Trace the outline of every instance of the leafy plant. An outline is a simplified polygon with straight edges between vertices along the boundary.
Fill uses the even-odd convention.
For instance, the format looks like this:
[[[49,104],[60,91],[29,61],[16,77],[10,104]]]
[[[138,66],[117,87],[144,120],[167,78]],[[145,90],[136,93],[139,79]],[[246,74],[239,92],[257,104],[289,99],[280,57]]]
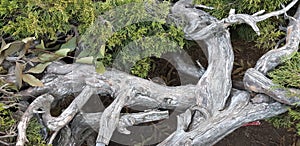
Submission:
[[[1,103],[0,104],[0,131],[3,132],[9,131],[11,127],[15,124],[16,121],[12,118],[12,112],[8,109],[4,108],[5,104]]]
[[[269,12],[281,9],[281,4],[286,4],[292,0],[263,0],[265,1],[259,0],[216,0],[212,1],[202,0],[194,0],[194,4],[201,4],[209,6],[214,7],[214,9],[209,11],[214,17],[221,19],[228,16],[230,9],[235,9],[237,13],[254,14],[260,10],[265,10],[267,14]],[[248,41],[255,41],[257,47],[265,49],[270,49],[274,47],[276,43],[284,33],[283,31],[279,30],[279,25],[284,25],[284,21],[282,17],[268,19],[257,24],[260,29],[261,35],[257,36],[255,32],[249,26],[244,24],[242,25],[238,25],[232,26],[233,30],[231,30],[236,38]]]
[[[294,54],[291,58],[286,60],[284,64],[267,74],[273,79],[271,80],[279,86],[273,87],[276,88],[280,88],[284,89],[288,87],[289,88],[296,88],[300,89],[300,54],[299,52]],[[272,123],[274,126],[279,127],[292,128],[296,129],[298,134],[300,135],[300,110],[299,105],[295,105],[293,108],[289,108],[288,112],[286,114],[279,116],[271,118],[268,121]],[[300,98],[300,95],[296,93],[291,93],[286,96],[295,96]]]
[[[148,76],[148,72],[149,72],[151,66],[150,65],[151,60],[150,58],[147,58],[143,59],[137,62],[136,63],[131,69],[131,74],[138,76],[142,78],[146,78]]]
[[[275,83],[281,86],[282,87],[287,87],[298,88],[300,89],[300,52],[296,53],[291,58],[284,62],[284,64],[268,74],[272,79],[274,83]]]
[[[183,33],[180,28],[177,28],[173,25],[165,23],[166,18],[169,11],[169,2],[156,3],[152,0],[143,1],[131,0],[119,2],[120,1],[107,1],[103,3],[97,3],[97,7],[101,8],[109,11],[100,11],[101,17],[95,21],[94,25],[88,29],[81,39],[82,52],[78,55],[79,58],[91,56],[98,62],[104,62],[105,55],[112,54],[112,59],[115,60],[113,64],[118,68],[123,65],[134,64],[144,58],[155,56],[160,57],[161,54],[172,51],[178,50],[178,47],[182,49],[185,43]],[[146,74],[147,68],[144,73],[136,70],[136,68],[131,71],[143,76]],[[118,5],[123,4],[126,2],[126,5]],[[113,6],[110,6],[111,2]]]
[[[46,146],[46,142],[43,139],[40,133],[41,129],[41,126],[35,118],[34,118],[30,120],[26,133],[27,137],[29,142],[28,145],[33,146]]]
[[[12,36],[16,39],[18,39],[30,36],[47,36],[51,39],[56,39],[56,35],[58,32],[62,33],[66,33],[71,29],[71,25],[79,25],[79,32],[83,33],[88,26],[92,24],[95,19],[95,8],[93,4],[92,0],[46,0],[48,1],[40,0],[26,0],[22,1],[14,0],[1,0],[0,5],[0,31],[2,35],[7,34]]]

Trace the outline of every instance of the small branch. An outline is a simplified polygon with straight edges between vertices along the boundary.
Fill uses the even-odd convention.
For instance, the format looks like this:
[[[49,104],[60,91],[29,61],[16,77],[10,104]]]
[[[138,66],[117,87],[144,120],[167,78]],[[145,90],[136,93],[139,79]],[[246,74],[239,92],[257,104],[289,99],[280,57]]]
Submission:
[[[199,4],[200,5],[195,5],[196,8],[202,8],[212,10],[215,8],[213,7],[211,7]]]
[[[285,13],[293,7],[298,1],[299,0],[293,0],[292,2],[287,5],[287,6],[280,10],[272,12],[259,16],[256,17],[256,20],[257,22],[265,20],[271,17],[280,15]]]
[[[291,21],[287,29],[286,44],[280,48],[278,49],[272,50],[263,55],[257,62],[255,68],[257,70],[266,75],[267,72],[273,69],[280,64],[286,59],[291,58],[291,55],[296,52],[299,48],[300,36],[300,26],[299,28],[300,22],[300,18],[296,16],[298,16],[300,12],[300,7],[298,7],[298,9],[295,15],[295,19],[296,17],[297,21]],[[292,1],[294,2],[296,0]]]
[[[134,113],[130,114],[126,114],[122,115],[119,121],[118,127],[118,131],[121,133],[126,134],[130,134],[131,132],[125,128],[127,127],[139,124],[144,123],[161,120],[166,119],[170,116],[169,115],[168,111],[144,111],[146,112]]]
[[[182,0],[178,2],[177,2],[172,9],[172,14],[175,15],[180,15],[176,17],[178,17],[183,15],[187,19],[185,20],[188,24],[184,29],[185,35],[187,39],[196,40],[203,40],[208,38],[214,34],[224,30],[224,29],[233,24],[236,24],[245,23],[251,26],[254,31],[259,35],[260,34],[259,29],[256,24],[258,22],[262,21],[271,17],[280,15],[285,13],[292,7],[296,4],[298,0],[294,0],[286,7],[280,10],[272,12],[262,15],[264,11],[263,10],[256,13],[252,15],[244,14],[235,14],[235,10],[231,9],[228,17],[223,19],[219,21],[205,13],[204,11],[198,10],[199,11],[192,9],[194,8],[186,8],[185,6],[191,2],[188,0]],[[209,22],[209,25],[202,24],[205,22]],[[177,24],[175,25],[179,25],[181,24]],[[175,12],[178,11],[180,12]]]
[[[89,99],[95,92],[95,89],[90,87],[91,86],[86,86],[82,91],[72,102],[63,112],[60,116],[55,118],[50,115],[51,114],[47,112],[43,115],[43,119],[46,126],[50,129],[54,131],[54,132],[50,139],[48,143],[50,145],[58,133],[60,129],[67,125],[74,117],[85,104]]]
[[[288,89],[276,88],[276,84],[273,83],[272,80],[269,79],[260,72],[252,68],[251,68],[247,70],[245,74],[244,79],[245,88],[250,91],[252,91],[258,93],[263,93],[270,96],[271,97],[275,100],[281,103],[292,105],[300,102],[300,98],[295,96],[291,97],[288,96],[288,93],[292,93],[293,91],[293,89]]]
[[[0,139],[0,144],[2,144],[6,146],[9,146],[15,144],[13,143],[8,143],[1,140]]]
[[[0,136],[0,139],[9,138],[11,138],[17,136],[17,134],[9,135],[11,134],[8,135]]]
[[[114,101],[111,104],[111,105],[106,108],[103,113],[101,117],[99,130],[98,132],[98,136],[96,142],[98,144],[103,143],[107,145],[108,145],[114,130],[115,130],[119,121],[120,116],[120,112],[123,107],[124,107],[125,103],[129,101],[134,95],[135,94],[133,89],[129,89],[125,88],[126,89],[121,90],[118,94]]]
[[[161,146],[170,145],[174,146],[189,145],[197,145],[201,146],[212,145],[216,143],[230,133],[241,126],[245,123],[262,119],[267,118],[283,113],[287,111],[286,107],[278,103],[271,103],[269,104],[265,103],[257,104],[253,104],[249,103],[250,96],[248,92],[244,91],[234,90],[231,97],[232,100],[229,106],[225,109],[216,113],[217,116],[212,117],[202,122],[199,126],[194,129],[190,131],[178,130],[176,131],[166,139],[158,145]]]
[[[49,145],[55,137],[58,131],[67,124],[71,121],[81,107],[84,105],[91,95],[95,93],[94,91],[95,89],[88,86],[86,86],[83,90],[64,111],[59,117],[52,117],[50,113],[51,104],[54,100],[54,97],[48,94],[45,94],[35,99],[29,106],[23,115],[18,125],[18,131],[17,146],[22,146],[28,141],[26,137],[26,131],[28,124],[34,113],[34,111],[39,111],[37,110],[42,109],[44,111],[43,118],[45,125],[50,129],[54,131],[54,133],[52,136]]]
[[[48,94],[43,94],[45,95],[40,96],[31,103],[23,115],[19,123],[17,129],[18,127],[18,134],[16,146],[22,146],[28,141],[26,137],[26,130],[28,126],[28,124],[33,115],[33,110],[37,110],[40,108],[49,108],[50,111],[50,105],[54,99],[54,97]]]

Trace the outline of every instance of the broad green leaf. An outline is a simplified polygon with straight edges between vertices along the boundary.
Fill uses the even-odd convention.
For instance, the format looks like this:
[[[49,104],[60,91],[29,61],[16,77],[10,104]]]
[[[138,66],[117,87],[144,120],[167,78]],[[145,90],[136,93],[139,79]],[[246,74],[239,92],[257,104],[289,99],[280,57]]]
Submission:
[[[91,56],[89,57],[85,57],[77,59],[76,62],[79,63],[92,64],[93,62],[93,57]]]
[[[38,59],[39,58],[42,62],[50,62],[58,59],[59,57],[59,56],[55,54],[51,54],[46,53],[39,55]]]
[[[22,79],[23,65],[17,62],[16,61],[15,72],[16,82],[18,89],[20,89],[22,85]]]
[[[65,49],[69,49],[70,51],[74,51],[76,47],[76,37],[74,37],[67,42],[61,46],[60,50]]]
[[[30,74],[23,74],[22,77],[23,77],[23,81],[31,85],[32,86],[43,86],[43,83],[38,79],[32,75]]]
[[[46,62],[48,63],[41,63],[27,71],[30,73],[42,73],[45,69],[47,66],[51,64],[51,62]]]
[[[55,54],[56,54],[61,57],[66,57],[68,52],[72,51],[71,50],[66,48],[67,49],[60,49],[55,52]]]
[[[104,64],[100,61],[96,61],[95,64],[96,72],[100,74],[103,74],[105,72],[105,68]]]
[[[101,56],[99,57],[103,58],[105,54],[105,45],[101,45],[100,52],[100,53]]]

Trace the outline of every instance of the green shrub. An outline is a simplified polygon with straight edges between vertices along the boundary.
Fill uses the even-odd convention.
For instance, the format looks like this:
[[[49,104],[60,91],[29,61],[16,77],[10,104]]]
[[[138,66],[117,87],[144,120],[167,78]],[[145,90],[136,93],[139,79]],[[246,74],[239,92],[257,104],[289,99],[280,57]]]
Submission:
[[[220,19],[227,17],[231,8],[236,10],[236,13],[253,14],[261,10],[265,10],[267,12],[265,13],[277,10],[282,9],[281,4],[286,4],[292,0],[263,0],[265,1],[259,0],[216,0],[212,1],[204,0],[194,0],[194,4],[201,4],[214,7],[215,9],[209,11],[212,15]],[[284,33],[283,31],[279,30],[279,26],[284,23],[282,16],[277,18],[272,18],[262,21],[257,24],[260,29],[261,35],[257,36],[250,26],[244,24],[242,25],[236,25],[232,27],[234,34],[232,35],[237,35],[236,38],[248,41],[256,41],[256,46],[265,49],[270,49],[274,47],[276,43]]]
[[[75,25],[79,24],[79,32],[84,32],[86,28],[90,26],[94,22],[95,16],[95,8],[93,4],[92,0],[32,0],[25,0],[21,1],[17,0],[1,0],[0,5],[0,31],[2,35],[7,34],[12,36],[16,39],[18,39],[30,36],[46,36],[51,38],[49,39],[55,39],[57,32],[65,33],[71,29],[71,24]]]
[[[103,51],[112,54],[112,59],[117,59],[114,63],[115,67],[122,70],[122,66],[131,66],[139,61],[144,63],[142,63],[145,68],[139,68],[143,70],[138,71],[137,65],[130,72],[141,77],[145,77],[150,67],[143,58],[154,56],[159,57],[164,53],[178,50],[178,48],[183,48],[185,41],[183,35],[184,35],[180,28],[178,28],[171,24],[167,24],[166,19],[169,12],[169,2],[156,3],[152,0],[143,1],[131,0],[121,2],[117,1],[109,1],[102,3],[97,3],[97,8],[100,8],[104,10],[98,10],[98,14],[102,14],[100,18],[96,20],[93,26],[88,29],[81,39],[83,49],[79,56],[80,57],[94,56],[97,61],[103,61],[105,58]],[[103,19],[109,21],[107,22],[103,21]],[[126,5],[119,5],[126,3]]]
[[[11,127],[15,124],[17,124],[14,122],[16,122],[12,117],[12,112],[8,109],[6,109],[4,108],[5,104],[1,103],[0,104],[0,131],[3,132],[9,131]]]
[[[143,42],[144,37],[166,38],[175,42],[182,48],[184,44],[183,34],[180,28],[177,28],[172,25],[167,24],[165,20],[169,12],[170,2],[162,2],[158,4],[153,0],[111,0],[103,1],[81,0],[49,0],[45,1],[41,0],[26,0],[22,1],[12,0],[1,0],[0,7],[0,29],[1,35],[11,36],[15,39],[18,39],[30,36],[35,36],[41,39],[47,39],[56,40],[59,33],[65,34],[70,31],[73,25],[78,26],[79,33],[81,36],[81,42],[85,42],[86,46],[83,50],[83,53],[78,57],[94,56],[95,59],[108,65],[112,63],[112,61],[124,47],[133,42]],[[163,53],[175,50],[171,46],[165,47],[160,45],[167,42],[161,42],[156,42],[139,44],[145,50],[138,50],[142,55],[133,56],[123,53],[123,59],[135,63],[143,58],[149,57],[153,55],[158,57]],[[110,31],[101,23],[103,22],[98,19],[100,14],[104,19],[109,21],[114,28],[114,31]],[[100,48],[103,48],[100,55]],[[150,45],[152,49],[147,49]]]
[[[5,104],[4,104],[0,102],[0,132],[9,135],[13,134],[16,131],[12,131],[15,129],[13,129],[14,125],[16,125],[17,124],[15,119],[13,119],[12,115],[13,113],[8,109],[4,108]],[[3,141],[8,143],[12,143],[14,139],[14,137],[10,137],[1,139]]]
[[[289,88],[296,88],[300,89],[300,53],[298,52],[293,55],[291,59],[287,59],[284,63],[284,64],[272,71],[268,74],[272,79],[275,84],[279,85],[273,88],[282,88],[284,89],[288,87]],[[271,118],[268,121],[274,125],[275,127],[294,128],[300,136],[300,111],[299,104],[298,104],[291,108],[290,108],[286,114]],[[286,96],[295,96],[300,98],[300,94],[290,93]]]
[[[33,120],[30,120],[29,125],[26,131],[26,133],[29,143],[27,143],[27,145],[32,146],[46,146],[46,144],[42,137],[40,133],[41,127],[41,126],[35,118],[31,119]],[[10,131],[14,129],[11,128],[13,127],[17,124],[16,120],[12,117],[12,113],[13,114],[10,109],[5,109],[4,106],[6,106],[2,103],[0,103],[0,131],[5,133],[9,134]],[[12,143],[17,139],[13,138],[9,138],[5,139],[2,139],[9,143]],[[11,131],[14,132],[18,132],[16,131]]]
[[[268,74],[272,79],[274,83],[275,83],[281,86],[282,87],[289,87],[296,88],[300,89],[300,53],[298,52],[299,53],[295,53],[292,58],[284,62],[284,64]]]

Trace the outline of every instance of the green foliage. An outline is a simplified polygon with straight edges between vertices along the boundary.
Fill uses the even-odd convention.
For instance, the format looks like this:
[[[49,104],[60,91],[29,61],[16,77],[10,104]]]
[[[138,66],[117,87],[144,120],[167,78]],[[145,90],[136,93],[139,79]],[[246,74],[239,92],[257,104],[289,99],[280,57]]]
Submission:
[[[296,108],[289,108],[287,113],[274,117],[273,117],[266,120],[271,123],[274,127],[279,128],[281,127],[286,128],[292,128],[296,130],[298,135],[300,135],[300,108],[298,107],[294,107]]]
[[[41,126],[40,125],[37,121],[36,119],[32,119],[29,123],[29,125],[26,132],[27,137],[29,141],[29,143],[26,143],[30,146],[46,146],[46,144],[42,137],[40,133]],[[12,127],[17,124],[16,120],[12,117],[12,113],[13,114],[10,109],[8,109],[4,108],[5,104],[1,103],[0,104],[0,131],[2,132],[9,133],[11,129],[12,130],[13,130]],[[13,142],[15,140],[13,139],[9,139],[9,142]]]
[[[79,24],[79,32],[84,32],[87,27],[94,21],[95,15],[95,8],[91,0],[46,0],[48,1],[40,0],[25,0],[21,1],[17,0],[1,0],[0,5],[0,30],[1,34],[5,33],[10,35],[17,39],[34,35],[39,36],[47,35],[52,39],[56,39],[56,33],[59,32],[65,33],[71,29],[71,24]]]
[[[286,60],[283,65],[282,65],[274,70],[268,74],[272,79],[272,81],[278,85],[279,86],[273,87],[276,88],[282,88],[284,89],[288,87],[289,88],[296,88],[300,89],[300,54],[299,52],[294,54],[293,55],[290,59],[283,58],[286,59]],[[269,120],[274,126],[279,127],[292,128],[296,129],[298,134],[300,135],[300,109],[298,104],[294,107],[289,109],[287,113],[283,115],[271,118]],[[286,96],[295,96],[300,98],[300,95],[295,93],[288,93],[290,94]]]
[[[284,114],[282,115],[277,116],[273,117],[272,117],[266,120],[267,121],[273,125],[274,127],[278,128],[282,127],[283,128],[291,128],[294,123],[292,120],[292,117],[288,114]]]
[[[299,53],[295,53],[292,58],[285,61],[284,64],[268,74],[272,79],[274,83],[275,83],[281,86],[282,87],[287,87],[300,88],[300,53],[298,52]]]
[[[30,146],[46,146],[46,142],[43,139],[40,133],[41,127],[41,126],[35,118],[33,119],[31,119],[28,126],[26,133],[29,143],[27,144]]]
[[[11,109],[5,108],[6,105],[0,102],[0,131],[2,134],[9,135],[13,135],[15,132],[15,128],[14,128],[17,123],[17,122],[12,116],[13,114],[14,113],[9,110]],[[6,138],[2,138],[1,140],[8,143],[12,143],[14,141],[14,137],[8,137]]]
[[[99,55],[104,45],[106,47],[105,51],[112,54],[112,59],[117,60],[115,64],[118,68],[123,65],[127,66],[134,64],[140,60],[143,62],[143,66],[148,66],[143,58],[154,56],[158,57],[162,54],[167,52],[174,51],[179,48],[183,48],[185,42],[184,40],[183,33],[180,28],[177,28],[173,25],[167,24],[165,20],[169,12],[169,2],[156,3],[152,0],[143,1],[137,0],[120,1],[114,0],[116,1],[109,1],[97,3],[97,7],[102,10],[97,11],[101,14],[101,17],[95,21],[94,25],[88,29],[81,39],[81,41],[85,49],[79,54],[79,58],[83,57],[92,56],[97,60],[104,60],[105,56]],[[135,67],[131,72],[141,77],[145,76],[148,69],[144,68],[140,71],[137,71]],[[125,4],[127,5],[120,5]]]
[[[202,0],[194,0],[194,3],[201,4],[214,7],[216,9],[208,11],[213,15],[219,19],[227,17],[231,8],[236,10],[236,13],[253,14],[261,10],[266,10],[264,11],[269,12],[281,9],[281,4],[286,4],[292,0],[237,0],[239,1],[233,0],[216,0],[212,1]],[[262,34],[258,37],[256,34],[251,28],[250,26],[244,25],[237,25],[233,26],[233,30],[236,34],[238,39],[242,39],[248,41],[255,41],[257,46],[264,49],[270,49],[275,46],[278,40],[283,33],[283,32],[278,29],[280,24],[283,24],[283,20],[280,16],[279,18],[271,18],[257,24],[260,29],[261,33]]]
[[[5,132],[9,131],[12,126],[14,125],[16,121],[12,118],[12,112],[8,109],[6,109],[4,108],[5,104],[1,103],[0,104],[0,130],[1,132]]]
[[[149,72],[151,66],[150,65],[151,59],[149,58],[145,58],[141,60],[140,60],[137,62],[136,63],[131,69],[131,74],[135,75],[142,78],[146,78],[148,76],[148,72]]]

